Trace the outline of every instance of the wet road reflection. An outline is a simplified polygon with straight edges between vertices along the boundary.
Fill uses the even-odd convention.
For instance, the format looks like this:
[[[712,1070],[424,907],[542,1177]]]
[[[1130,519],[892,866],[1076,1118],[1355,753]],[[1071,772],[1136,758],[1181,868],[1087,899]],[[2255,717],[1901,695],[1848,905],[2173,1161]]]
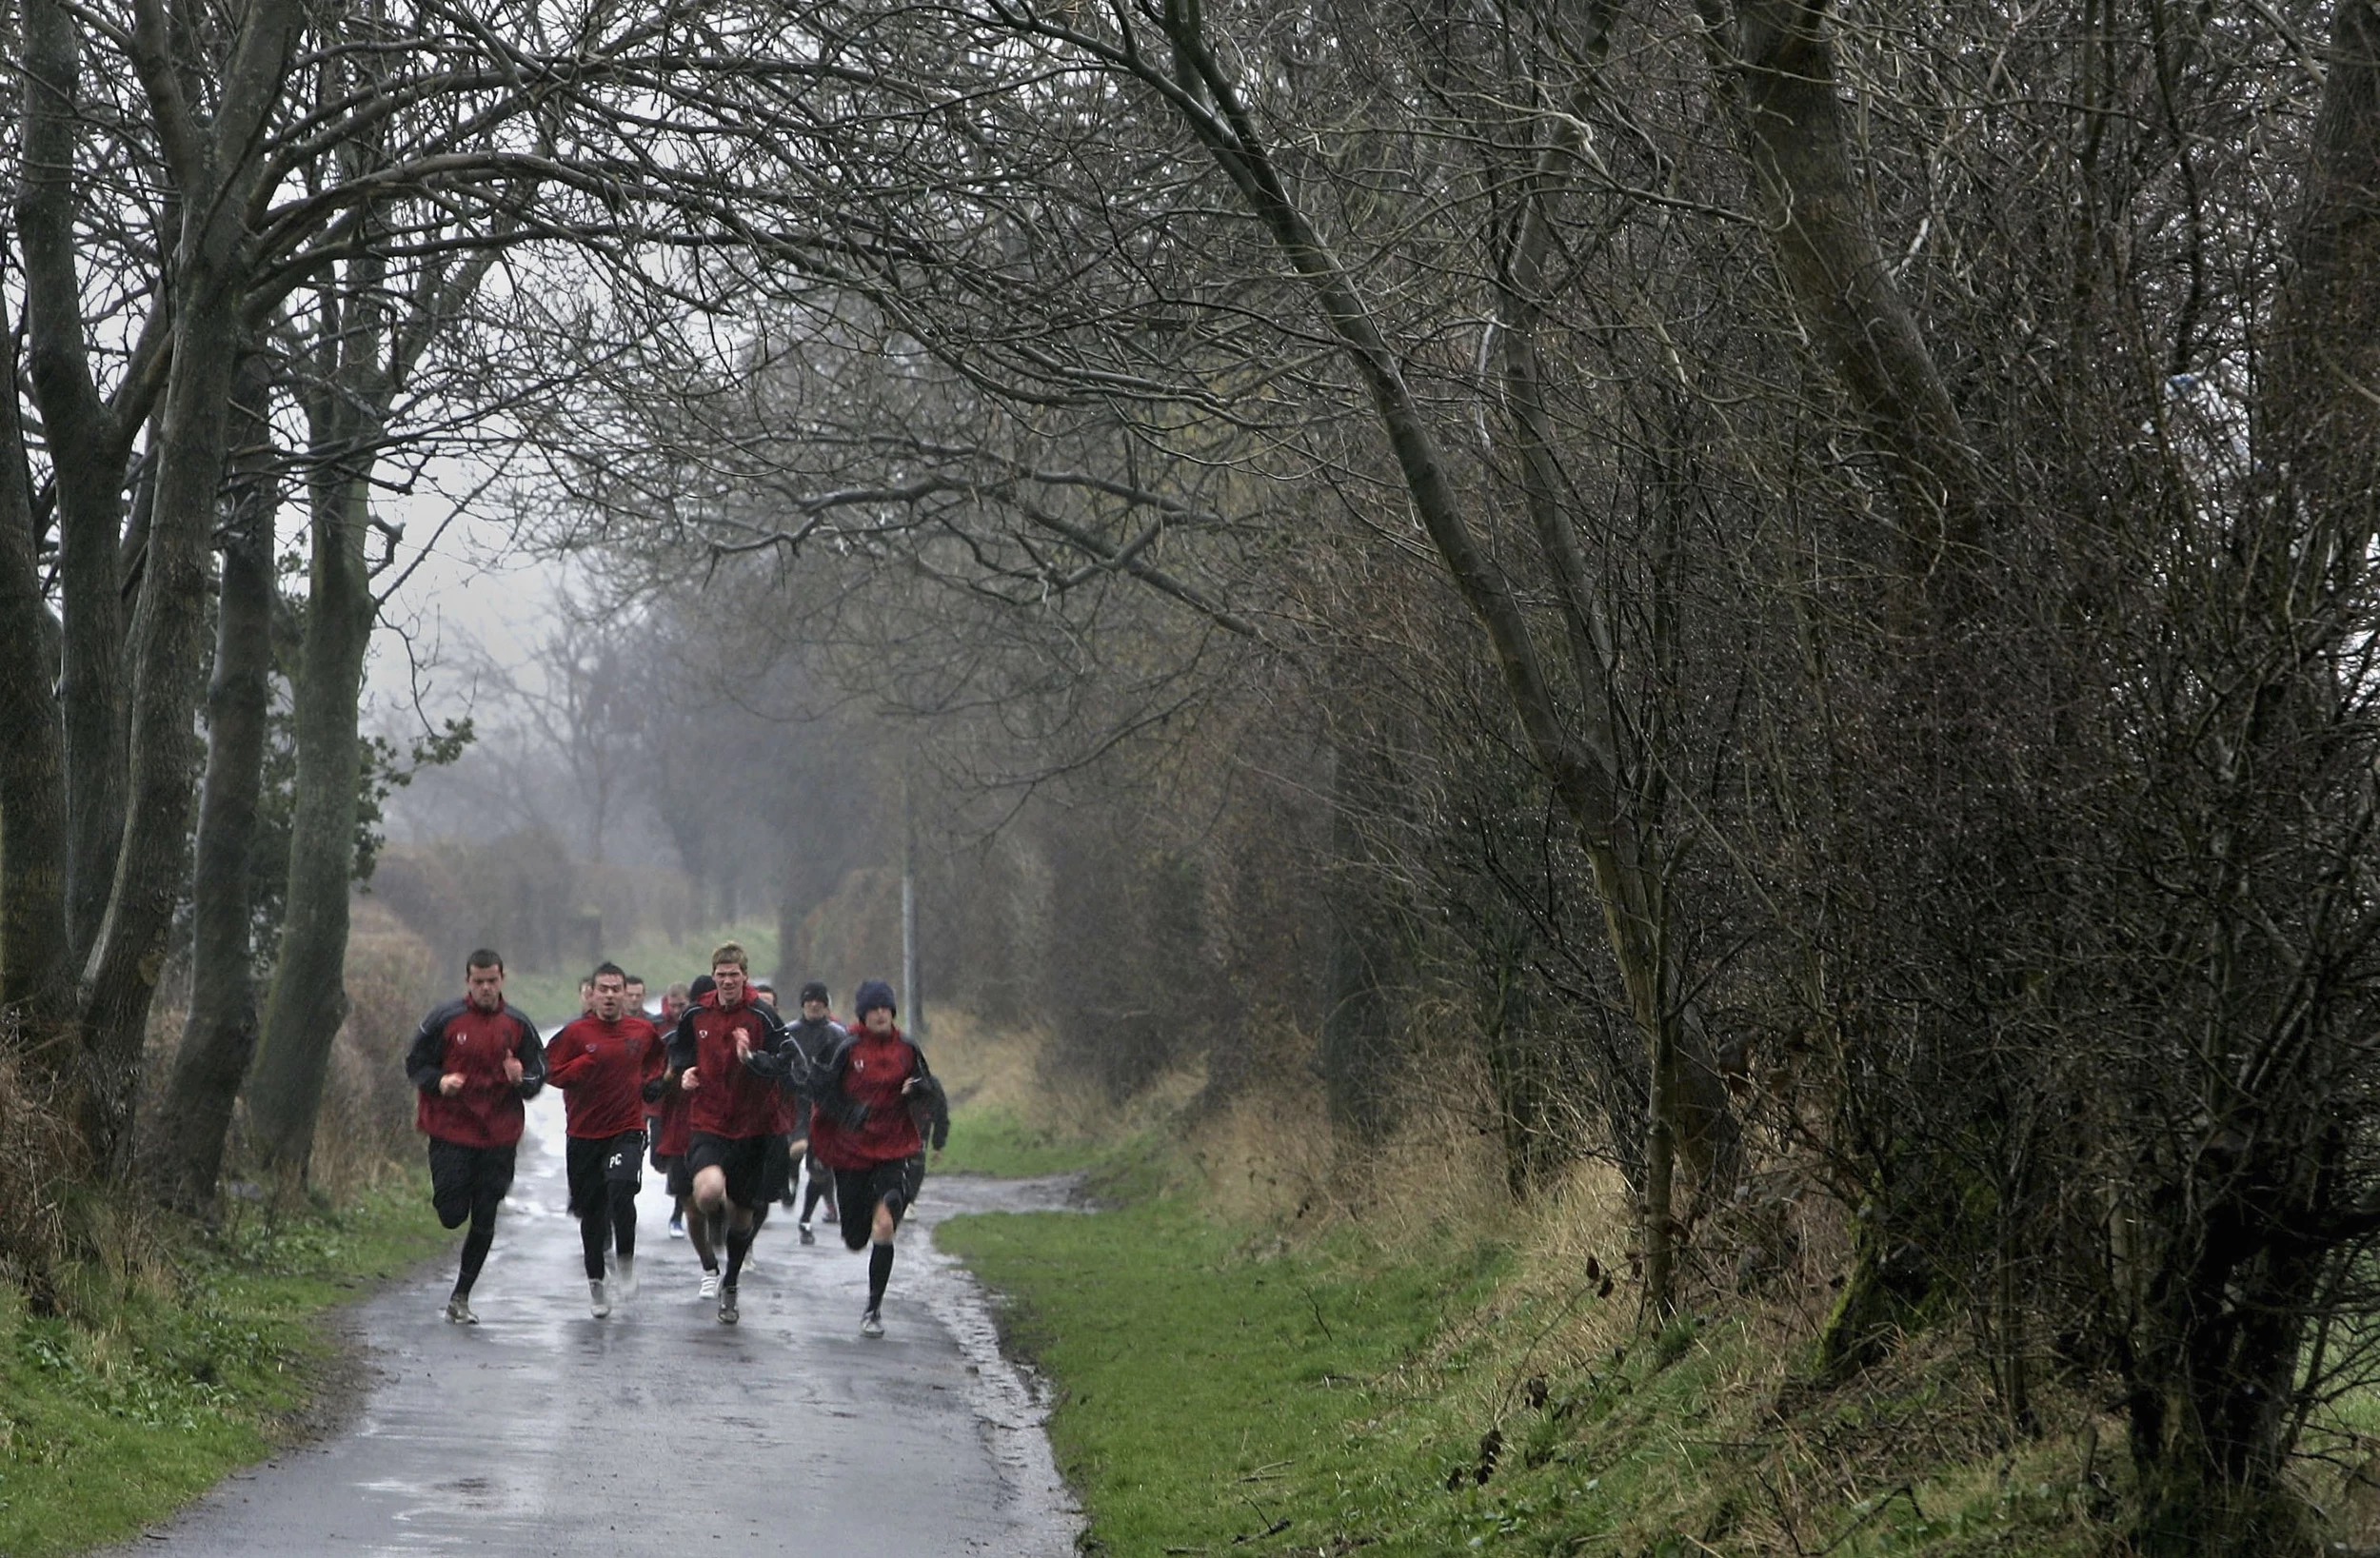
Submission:
[[[1057,1558],[1072,1552],[1077,1520],[1053,1468],[1034,1390],[1001,1359],[981,1292],[924,1236],[932,1222],[956,1212],[1063,1207],[1066,1183],[930,1177],[894,1273],[881,1342],[858,1335],[866,1266],[822,1225],[818,1246],[799,1247],[791,1215],[780,1211],[761,1234],[741,1286],[742,1324],[724,1329],[696,1292],[700,1271],[686,1241],[665,1236],[666,1203],[653,1173],[640,1198],[639,1292],[601,1321],[589,1315],[574,1222],[565,1214],[559,1099],[538,1098],[494,1251],[473,1296],[479,1327],[450,1327],[441,1318],[451,1262],[374,1298],[356,1313],[377,1377],[347,1431],[234,1478],[183,1516],[117,1550],[231,1558],[295,1558],[327,1552],[689,1555],[748,1548],[794,1555],[978,1554]]]

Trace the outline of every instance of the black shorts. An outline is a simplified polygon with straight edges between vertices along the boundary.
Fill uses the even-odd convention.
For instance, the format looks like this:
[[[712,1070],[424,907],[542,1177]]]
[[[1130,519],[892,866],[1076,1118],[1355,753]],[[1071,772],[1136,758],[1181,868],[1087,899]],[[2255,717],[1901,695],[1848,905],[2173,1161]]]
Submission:
[[[762,1193],[764,1204],[783,1201],[790,1193],[793,1182],[794,1166],[790,1152],[791,1137],[786,1134],[771,1135],[764,1172]]]
[[[706,1168],[719,1168],[724,1172],[727,1200],[740,1207],[752,1211],[765,1203],[763,1192],[772,1137],[765,1135],[732,1139],[699,1131],[691,1133],[689,1149],[684,1163],[690,1190],[693,1177]]]
[[[431,1137],[427,1143],[428,1163],[432,1183],[432,1201],[442,1225],[449,1229],[461,1226],[471,1214],[475,1202],[499,1203],[509,1189],[514,1176],[515,1146],[473,1147]]]
[[[857,1252],[870,1241],[874,1208],[888,1203],[896,1228],[915,1200],[924,1177],[925,1158],[922,1153],[904,1159],[893,1160],[860,1169],[832,1169],[842,1235],[848,1249]]]
[[[582,1216],[603,1213],[609,1206],[605,1185],[619,1182],[641,1188],[644,1133],[635,1132],[604,1138],[567,1137],[565,1160],[570,1213]]]

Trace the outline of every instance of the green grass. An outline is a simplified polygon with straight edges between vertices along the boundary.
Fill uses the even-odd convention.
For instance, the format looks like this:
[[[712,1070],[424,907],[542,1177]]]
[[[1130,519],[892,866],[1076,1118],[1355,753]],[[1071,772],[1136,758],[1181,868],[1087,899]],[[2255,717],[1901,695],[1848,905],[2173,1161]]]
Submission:
[[[939,1172],[979,1173],[1002,1177],[1029,1177],[1084,1170],[1107,1160],[1114,1151],[1102,1144],[1023,1124],[1008,1113],[991,1107],[964,1106],[953,1110],[950,1136]]]
[[[2015,1451],[1938,1450],[1934,1430],[1960,1419],[1959,1374],[1916,1372],[1884,1393],[1824,1401],[1791,1424],[1771,1411],[1781,1356],[1737,1323],[1679,1321],[1656,1337],[1632,1332],[1624,1308],[1608,1316],[1620,1347],[1557,1366],[1545,1338],[1590,1305],[1629,1305],[1632,1295],[1533,1291],[1507,1247],[1487,1236],[1398,1252],[1348,1231],[1300,1244],[1223,1226],[1200,1213],[1183,1184],[1144,1154],[1095,1172],[1095,1192],[1126,1203],[1095,1214],[970,1215],[942,1224],[937,1239],[1002,1296],[1007,1341],[1058,1387],[1050,1430],[1061,1468],[1085,1506],[1091,1551],[1134,1558],[1180,1553],[1435,1555],[1477,1551],[1667,1558],[1759,1553],[2078,1555],[2105,1548],[2072,1442],[2052,1438]]]
[[[1351,1246],[1259,1258],[1179,1200],[1155,1198],[1104,1213],[963,1217],[942,1224],[937,1239],[1012,1301],[1005,1319],[1013,1344],[1063,1388],[1050,1429],[1061,1468],[1088,1506],[1094,1537],[1114,1554],[1224,1549],[1254,1541],[1261,1552],[1409,1524],[1409,1504],[1428,1488],[1437,1424],[1396,1410],[1400,1374],[1454,1311],[1468,1307],[1494,1278],[1502,1252],[1484,1245],[1432,1262],[1378,1267]]]
[[[756,976],[766,978],[777,962],[777,933],[774,924],[755,921],[707,929],[674,941],[659,936],[648,936],[606,951],[605,958],[648,980],[647,1003],[657,1011],[662,994],[673,982],[687,981],[708,971],[707,956],[722,941],[734,940],[744,944]],[[543,1027],[552,1027],[578,1016],[577,983],[588,970],[567,969],[536,973],[511,971],[506,977],[506,1000]],[[791,1001],[791,992],[780,991],[781,1004]]]
[[[121,1243],[145,1252],[138,1263],[98,1257],[65,1272],[54,1315],[31,1315],[17,1286],[0,1283],[0,1553],[25,1558],[70,1552],[129,1533],[203,1491],[230,1470],[263,1457],[288,1434],[289,1414],[303,1405],[331,1345],[318,1324],[327,1310],[358,1297],[370,1282],[394,1274],[446,1242],[421,1206],[422,1188],[408,1180],[368,1194],[347,1210],[275,1217],[246,1206],[215,1234],[165,1226]]]

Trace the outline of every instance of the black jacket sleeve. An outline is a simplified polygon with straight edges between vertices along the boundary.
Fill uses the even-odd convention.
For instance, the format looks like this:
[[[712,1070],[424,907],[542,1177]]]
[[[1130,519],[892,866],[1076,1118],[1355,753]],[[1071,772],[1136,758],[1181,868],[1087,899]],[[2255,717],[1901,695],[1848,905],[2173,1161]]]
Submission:
[[[778,1080],[783,1089],[798,1095],[804,1091],[811,1064],[793,1032],[769,1003],[755,1001],[751,1008],[762,1019],[765,1031],[762,1042],[743,1057],[747,1068],[758,1075]]]
[[[857,1130],[864,1124],[868,1112],[865,1105],[849,1098],[843,1088],[843,1077],[854,1038],[847,1032],[836,1042],[823,1060],[814,1069],[809,1092],[817,1109],[847,1129]]]
[[[545,1086],[546,1067],[543,1043],[534,1026],[516,1012],[511,1014],[520,1029],[513,1054],[523,1066],[523,1077],[515,1087],[519,1096],[525,1100],[536,1095]]]
[[[908,1098],[909,1107],[922,1134],[927,1136],[929,1146],[938,1153],[945,1146],[949,1131],[949,1110],[946,1093],[942,1084],[930,1072],[922,1050],[913,1044],[916,1065],[915,1078],[922,1084]]]
[[[449,1001],[433,1010],[426,1016],[408,1047],[405,1066],[408,1081],[420,1092],[437,1091],[443,1074],[445,1033],[446,1025],[463,1008],[463,1001]]]
[[[666,1046],[667,1068],[674,1075],[695,1068],[697,1059],[697,1043],[693,1020],[694,1008],[690,1005],[681,1016],[678,1023],[669,1035]]]

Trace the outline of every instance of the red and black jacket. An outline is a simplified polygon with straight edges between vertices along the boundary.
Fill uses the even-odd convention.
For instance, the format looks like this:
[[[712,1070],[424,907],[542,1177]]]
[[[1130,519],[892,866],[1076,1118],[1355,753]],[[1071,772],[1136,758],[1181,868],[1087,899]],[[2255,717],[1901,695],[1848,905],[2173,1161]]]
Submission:
[[[843,1036],[814,1070],[810,1087],[816,1107],[811,1122],[811,1149],[822,1163],[833,1168],[862,1169],[916,1155],[924,1150],[927,1134],[939,1152],[948,1134],[948,1102],[940,1082],[931,1075],[921,1049],[895,1029],[882,1036],[859,1026]],[[903,1088],[914,1076],[922,1082],[916,1094],[904,1094]]]
[[[698,1072],[698,1089],[688,1096],[687,1128],[734,1140],[776,1134],[780,1090],[776,1082],[748,1069],[739,1058],[736,1035],[741,1030],[752,1052],[773,1055],[785,1042],[783,1024],[770,1005],[748,997],[732,1009],[721,1009],[715,990],[704,995],[686,1009],[668,1043],[668,1071],[677,1075],[692,1068]]]
[[[546,1043],[547,1081],[565,1092],[566,1134],[581,1138],[603,1138],[645,1130],[644,1086],[662,1077],[665,1067],[664,1044],[655,1027],[642,1016],[626,1016],[608,1023],[590,1015],[566,1025]]]
[[[545,1073],[544,1050],[533,1025],[506,1004],[492,1013],[483,1012],[465,999],[456,999],[430,1012],[410,1043],[406,1062],[407,1075],[419,1093],[416,1128],[433,1138],[463,1146],[486,1148],[515,1145],[524,1132],[524,1101],[543,1088]],[[466,1078],[461,1092],[449,1098],[440,1089],[442,1077],[456,1072]],[[524,1071],[517,1085],[505,1076],[504,1060],[517,1057]]]

